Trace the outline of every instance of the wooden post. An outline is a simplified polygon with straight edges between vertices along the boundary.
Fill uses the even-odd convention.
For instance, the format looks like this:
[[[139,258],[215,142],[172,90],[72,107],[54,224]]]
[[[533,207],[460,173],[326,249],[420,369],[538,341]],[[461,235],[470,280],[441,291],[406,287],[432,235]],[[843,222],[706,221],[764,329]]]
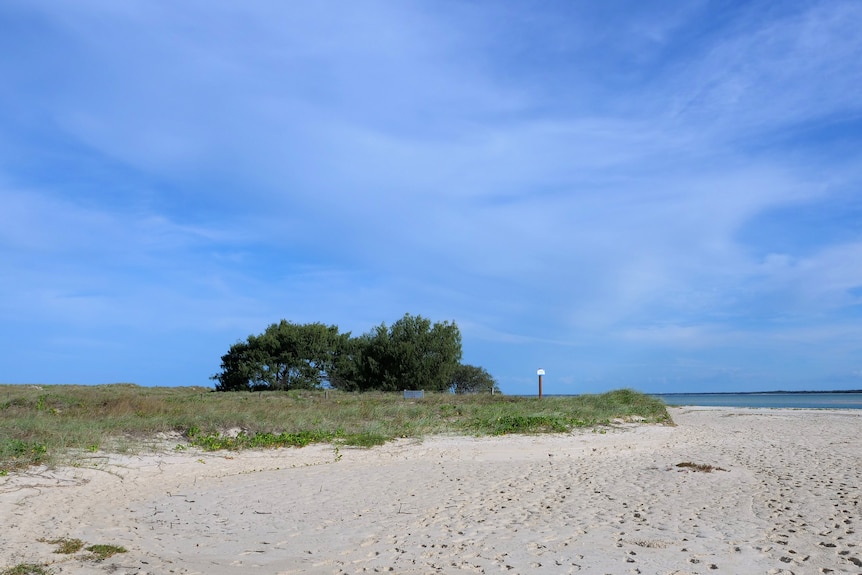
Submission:
[[[543,380],[542,379],[545,374],[545,370],[543,369],[539,369],[538,371],[537,369],[538,381],[538,396],[541,400],[543,394],[542,387]]]

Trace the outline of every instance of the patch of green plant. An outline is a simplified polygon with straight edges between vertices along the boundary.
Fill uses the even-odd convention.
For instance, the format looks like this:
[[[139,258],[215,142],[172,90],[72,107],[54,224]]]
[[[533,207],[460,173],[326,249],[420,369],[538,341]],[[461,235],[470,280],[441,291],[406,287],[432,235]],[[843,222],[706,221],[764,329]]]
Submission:
[[[48,447],[46,443],[38,441],[27,440],[5,437],[7,438],[0,438],[0,469],[7,471],[18,468],[41,464],[47,459]]]
[[[568,423],[565,419],[559,417],[548,415],[505,415],[499,417],[492,422],[492,435],[500,435],[516,433],[529,433],[552,432],[558,433],[568,431],[570,427]]]
[[[368,432],[361,433],[346,435],[339,440],[345,445],[357,447],[369,448],[385,444],[388,440],[388,438],[380,434]]]
[[[102,544],[88,546],[86,550],[92,553],[96,561],[102,561],[116,554],[124,553],[128,552],[125,548],[121,546]]]
[[[79,539],[59,538],[60,539],[48,540],[39,539],[39,541],[58,546],[54,551],[54,553],[63,554],[73,554],[81,550],[85,543]]]
[[[53,572],[42,565],[30,563],[21,563],[17,565],[6,569],[0,572],[0,575],[52,575]]]
[[[253,449],[287,447],[302,447],[315,443],[331,442],[336,436],[335,432],[315,431],[283,432],[278,434],[267,432],[260,432],[250,435],[243,432],[234,437],[216,433],[206,434],[189,430],[189,440],[191,444],[207,451]]]
[[[15,407],[21,407],[27,405],[27,400],[22,397],[16,397],[18,398],[11,399],[0,404],[0,410],[6,410]]]
[[[455,417],[459,416],[463,414],[462,407],[457,405],[449,404],[445,404],[440,406],[440,413],[441,417]]]

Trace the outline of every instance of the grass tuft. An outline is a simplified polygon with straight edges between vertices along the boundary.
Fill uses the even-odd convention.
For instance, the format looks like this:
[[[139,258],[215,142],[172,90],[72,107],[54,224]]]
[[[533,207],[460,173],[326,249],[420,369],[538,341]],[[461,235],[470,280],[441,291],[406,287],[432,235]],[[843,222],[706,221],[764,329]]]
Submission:
[[[388,440],[388,438],[380,434],[365,432],[345,436],[339,441],[345,445],[356,447],[369,448],[385,444]]]
[[[54,573],[43,565],[30,563],[21,563],[17,565],[6,569],[0,572],[0,575],[51,575]]]
[[[122,553],[126,553],[127,551],[124,547],[120,546],[103,544],[88,546],[86,550],[92,553],[96,561],[102,561],[116,554]]]
[[[73,554],[81,550],[85,543],[79,539],[58,538],[60,539],[48,540],[40,539],[39,541],[58,546],[53,553],[64,554]]]
[[[286,432],[279,433],[259,432],[252,435],[240,433],[234,437],[217,433],[204,434],[198,431],[190,430],[187,435],[191,444],[207,451],[253,449],[257,448],[302,447],[315,443],[331,442],[337,435],[336,433],[315,431],[302,431],[294,433]]]
[[[687,468],[693,470],[693,471],[709,473],[713,471],[728,471],[720,467],[713,466],[708,464],[698,464],[691,462],[682,462],[675,465],[679,468]]]

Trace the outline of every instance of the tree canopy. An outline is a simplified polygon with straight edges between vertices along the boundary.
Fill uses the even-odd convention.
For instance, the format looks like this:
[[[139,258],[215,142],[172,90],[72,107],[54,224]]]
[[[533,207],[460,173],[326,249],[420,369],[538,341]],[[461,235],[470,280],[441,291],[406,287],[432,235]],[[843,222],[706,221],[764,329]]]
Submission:
[[[481,367],[469,365],[461,364],[456,369],[451,379],[451,384],[450,388],[453,393],[461,394],[474,393],[501,393],[495,379],[488,371]]]
[[[261,335],[250,335],[245,342],[236,342],[222,358],[222,371],[212,377],[218,382],[216,388],[223,391],[270,389],[280,390],[318,388],[335,370],[340,358],[340,353],[346,346],[350,334],[338,334],[338,327],[315,323],[300,325],[283,320],[279,323],[270,325]]]
[[[221,371],[213,377],[218,391],[308,389],[326,386],[347,391],[420,389],[440,392],[449,390],[459,393],[498,391],[495,380],[484,369],[460,364],[462,354],[460,330],[454,322],[433,322],[421,316],[405,315],[390,326],[383,323],[357,338],[349,333],[339,333],[338,327],[316,323],[299,325],[285,320],[269,326],[262,334],[249,336],[246,340],[235,343],[222,358]]]
[[[359,338],[353,350],[355,372],[351,381],[338,381],[335,386],[347,390],[370,390],[395,391],[405,389],[423,389],[429,391],[445,391],[449,387],[451,377],[459,364],[462,352],[460,332],[456,324],[447,322],[434,323],[422,317],[406,315],[388,327],[383,323]]]

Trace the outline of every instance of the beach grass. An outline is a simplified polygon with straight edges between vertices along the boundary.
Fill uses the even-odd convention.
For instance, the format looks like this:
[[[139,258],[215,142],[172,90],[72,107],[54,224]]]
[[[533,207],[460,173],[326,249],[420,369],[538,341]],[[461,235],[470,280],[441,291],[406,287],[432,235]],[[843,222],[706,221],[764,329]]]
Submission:
[[[78,552],[84,546],[84,542],[80,539],[60,538],[61,539],[46,540],[42,539],[38,540],[50,544],[57,546],[53,553],[64,554],[73,554]]]
[[[692,462],[681,462],[675,465],[679,468],[689,469],[693,471],[701,472],[710,473],[714,471],[727,471],[726,469],[708,464],[700,464]]]
[[[11,567],[0,571],[0,575],[52,575],[53,571],[40,564],[30,563],[21,563]]]
[[[203,387],[142,387],[131,384],[83,386],[69,385],[0,385],[0,474],[31,465],[67,463],[87,453],[141,451],[153,446],[163,449],[166,441],[175,441],[178,448],[191,445],[209,450],[299,446],[322,442],[369,447],[397,438],[444,434],[488,435],[563,432],[579,427],[602,426],[618,419],[651,423],[672,423],[663,402],[626,388],[602,394],[543,398],[496,395],[462,395],[427,393],[423,399],[404,399],[401,394],[337,392],[320,390],[218,393]]]
[[[102,561],[113,556],[114,555],[128,552],[125,548],[121,546],[106,544],[98,544],[87,547],[86,550],[92,554],[92,558],[97,561]]]

